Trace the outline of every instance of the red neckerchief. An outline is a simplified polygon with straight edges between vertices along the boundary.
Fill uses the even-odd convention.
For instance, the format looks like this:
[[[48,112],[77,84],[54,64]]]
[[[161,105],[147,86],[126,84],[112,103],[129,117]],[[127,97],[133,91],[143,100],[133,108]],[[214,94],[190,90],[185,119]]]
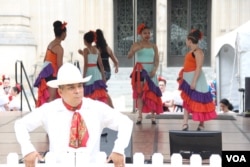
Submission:
[[[82,105],[82,100],[80,104],[79,104],[75,107],[74,107],[68,104],[64,101],[63,102],[63,103],[66,108],[71,111],[75,111],[80,109]]]
[[[8,97],[9,101],[12,101],[13,97],[14,96],[9,95],[11,96]]]
[[[69,110],[73,112],[74,112],[71,123],[70,133],[70,137],[69,146],[74,148],[85,147],[86,147],[86,144],[89,137],[88,131],[84,120],[82,118],[79,112],[76,112],[76,110],[78,110],[81,108],[82,104],[82,102],[78,105],[75,107],[70,106],[70,105],[63,101],[64,106]]]

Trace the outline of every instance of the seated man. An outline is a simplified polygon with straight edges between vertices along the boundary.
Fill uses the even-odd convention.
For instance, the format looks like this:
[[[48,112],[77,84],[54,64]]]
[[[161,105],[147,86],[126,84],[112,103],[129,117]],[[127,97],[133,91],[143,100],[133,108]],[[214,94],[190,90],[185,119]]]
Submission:
[[[10,111],[20,111],[21,109],[21,107],[20,102],[21,104],[20,97],[20,92],[22,91],[21,86],[21,85],[17,83],[15,86],[12,86],[9,98],[9,101],[8,106]]]
[[[22,154],[24,158],[25,167],[34,166],[37,158],[41,161],[41,158],[31,141],[29,133],[42,125],[49,137],[49,151],[56,153],[65,153],[69,151],[84,150],[88,154],[87,157],[90,163],[97,163],[97,155],[100,150],[100,137],[104,128],[109,128],[118,131],[117,138],[114,143],[114,146],[112,152],[109,156],[107,161],[113,161],[114,166],[125,167],[125,161],[124,152],[130,141],[133,126],[133,122],[125,115],[104,103],[99,101],[83,97],[83,83],[89,81],[91,76],[82,79],[82,75],[78,68],[72,64],[66,63],[61,66],[58,72],[57,80],[52,80],[47,83],[51,88],[57,88],[59,94],[61,98],[58,98],[53,101],[46,103],[15,122],[15,131],[17,140],[20,144]],[[64,159],[60,155],[56,155],[56,159],[57,163],[64,163]]]
[[[162,97],[161,97],[163,105],[163,111],[166,112],[172,111],[172,109],[171,111],[172,107],[174,107],[174,102],[173,98],[172,93],[166,90],[166,83],[167,83],[166,79],[162,78],[164,77],[159,77],[158,80],[159,87],[162,93]]]

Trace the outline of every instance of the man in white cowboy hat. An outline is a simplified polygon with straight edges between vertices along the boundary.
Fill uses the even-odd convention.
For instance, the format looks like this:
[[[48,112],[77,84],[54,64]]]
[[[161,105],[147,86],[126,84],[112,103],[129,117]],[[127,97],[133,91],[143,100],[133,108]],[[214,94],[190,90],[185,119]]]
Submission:
[[[96,162],[97,154],[100,150],[100,138],[103,128],[109,128],[118,131],[118,134],[112,152],[109,156],[107,161],[112,160],[115,167],[125,167],[124,154],[124,149],[128,146],[131,136],[133,125],[132,121],[125,115],[103,103],[98,101],[83,97],[83,83],[88,81],[91,77],[82,78],[81,73],[77,67],[69,63],[64,63],[59,70],[57,78],[58,79],[47,82],[48,86],[55,88],[58,88],[58,93],[62,97],[51,102],[44,104],[19,120],[15,121],[15,129],[17,141],[20,143],[22,154],[24,158],[25,167],[34,167],[36,159],[40,159],[41,157],[30,140],[29,132],[41,126],[43,126],[47,133],[49,138],[49,151],[52,152],[59,153],[84,149],[84,152],[89,155],[90,162]],[[63,163],[62,157],[57,157],[58,163]]]

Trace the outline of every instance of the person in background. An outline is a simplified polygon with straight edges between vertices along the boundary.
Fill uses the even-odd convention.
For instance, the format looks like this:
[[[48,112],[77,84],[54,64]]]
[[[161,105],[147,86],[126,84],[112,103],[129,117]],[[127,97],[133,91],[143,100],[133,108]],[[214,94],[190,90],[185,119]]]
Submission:
[[[181,97],[181,91],[177,89],[178,90],[175,90],[172,92],[174,104],[174,112],[183,112],[183,101]]]
[[[110,79],[111,75],[111,68],[109,60],[109,58],[111,59],[114,65],[115,69],[116,70],[113,72],[117,73],[118,71],[119,65],[117,57],[114,54],[112,50],[108,45],[101,29],[97,29],[96,32],[96,39],[95,44],[96,42],[96,47],[98,48],[102,61],[102,63],[104,67],[104,71],[106,82]],[[109,105],[113,107],[113,104],[110,96],[108,96],[108,100]],[[101,69],[100,68],[99,64],[97,64],[99,69]]]
[[[136,102],[136,106],[138,110],[138,116],[136,124],[139,125],[142,121],[142,113],[151,113],[151,120],[152,124],[156,124],[155,115],[156,114],[164,113],[163,112],[161,97],[162,94],[158,86],[158,81],[156,73],[159,65],[158,47],[154,44],[150,42],[150,28],[143,23],[137,27],[137,33],[141,36],[141,40],[133,44],[130,49],[128,53],[128,60],[135,56],[135,61],[136,60],[134,68],[131,76],[130,74],[133,93],[133,98]]]
[[[97,163],[98,159],[96,155],[100,152],[100,139],[101,133],[104,128],[109,128],[118,132],[117,135],[112,152],[108,157],[107,162],[112,160],[115,167],[125,167],[125,156],[124,158],[125,149],[128,145],[130,141],[133,127],[133,122],[125,115],[102,102],[88,98],[83,97],[84,88],[83,84],[87,82],[91,79],[91,76],[83,78],[79,69],[71,63],[65,63],[60,68],[58,72],[57,79],[47,82],[48,86],[59,89],[57,90],[61,98],[58,98],[50,102],[44,104],[18,120],[16,120],[14,127],[17,140],[20,145],[23,158],[26,167],[34,167],[35,165],[36,159],[43,160],[39,153],[40,150],[37,151],[32,142],[29,133],[31,132],[39,127],[43,126],[49,137],[49,152],[59,153],[74,152],[83,149],[87,155],[85,158],[91,163]],[[56,162],[61,164],[65,163],[64,157],[59,154],[55,154]]]
[[[9,98],[9,103],[8,105],[9,111],[20,111],[21,109],[21,105],[19,93],[20,93],[22,89],[21,90],[21,85],[17,83],[16,85],[12,87],[11,92]]]
[[[111,59],[114,65],[115,69],[114,73],[115,72],[116,73],[118,72],[119,64],[117,57],[114,54],[112,50],[108,45],[103,34],[102,30],[98,29],[96,31],[96,39],[95,44],[96,42],[96,47],[97,47],[100,53],[100,54],[104,68],[105,78],[106,78],[106,82],[110,79],[111,75],[111,68],[109,60],[109,58]],[[98,63],[98,66],[100,69],[99,65]]]
[[[11,92],[10,77],[6,76],[7,75],[2,75],[2,84],[0,86],[1,90],[0,91],[0,112],[5,111],[9,111],[9,107],[8,107],[10,92]]]
[[[183,100],[183,105],[184,111],[182,131],[183,130],[185,131],[189,129],[188,124],[189,114],[192,114],[192,119],[195,121],[199,121],[198,128],[197,126],[197,131],[203,130],[205,127],[203,122],[216,118],[217,116],[215,109],[215,105],[213,101],[211,93],[209,91],[207,81],[202,68],[204,60],[204,54],[201,48],[199,48],[198,42],[202,39],[202,35],[201,31],[197,29],[193,29],[188,35],[186,39],[186,44],[189,49],[188,53],[186,54],[183,67],[179,74],[179,78],[177,79],[179,83],[179,89],[181,92],[181,96]]]
[[[46,83],[51,80],[56,79],[58,70],[61,66],[63,63],[63,58],[64,50],[61,44],[62,41],[65,40],[66,36],[67,29],[66,28],[67,22],[56,21],[53,23],[55,39],[52,40],[49,44],[47,48],[46,54],[44,59],[44,63],[42,68],[34,84],[34,86],[38,88],[38,98],[36,103],[36,107],[38,107],[47,102],[49,102],[59,97],[55,88],[53,88],[47,87]]]
[[[233,112],[234,107],[233,106],[230,102],[229,100],[224,98],[225,99],[221,99],[220,102],[220,111],[225,114],[235,114],[234,110]]]
[[[9,110],[8,105],[9,100],[7,95],[3,94],[0,94],[0,112],[8,111]]]
[[[214,79],[209,85],[209,90],[212,95],[213,100],[216,106],[217,106],[217,98],[216,83],[216,79]]]
[[[92,44],[96,39],[96,35],[94,31],[90,31],[86,33],[85,33],[83,38],[84,42],[84,44],[86,47],[82,50],[79,49],[78,52],[83,56],[84,62],[83,75],[84,77],[89,76],[91,75],[92,77],[89,81],[84,84],[84,90],[85,88],[84,95],[85,97],[89,97],[89,98],[101,101],[105,103],[108,103],[108,98],[106,82],[104,71],[104,69],[101,58],[99,52],[99,50],[94,46],[92,46]],[[100,70],[98,69],[97,64],[98,63],[100,67]]]
[[[2,88],[4,89],[1,90],[1,94],[3,94],[8,96],[9,95],[11,90],[11,86],[10,77],[5,75],[2,75]]]
[[[167,82],[165,78],[161,77],[158,77],[159,87],[162,93],[161,100],[162,98],[163,111],[168,112],[172,111],[173,106],[174,108],[174,103],[173,96],[171,92],[167,91],[166,86]]]

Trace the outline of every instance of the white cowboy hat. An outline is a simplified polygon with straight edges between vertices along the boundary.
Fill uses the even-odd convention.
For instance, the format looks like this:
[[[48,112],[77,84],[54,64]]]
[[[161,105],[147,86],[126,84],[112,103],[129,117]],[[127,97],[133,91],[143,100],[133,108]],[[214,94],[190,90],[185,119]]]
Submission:
[[[59,68],[57,78],[56,80],[52,80],[48,82],[47,83],[48,86],[54,88],[58,88],[59,85],[65,85],[70,84],[81,83],[88,82],[91,78],[93,76],[90,76],[83,78],[81,73],[79,69],[74,65],[70,63],[65,63]]]

